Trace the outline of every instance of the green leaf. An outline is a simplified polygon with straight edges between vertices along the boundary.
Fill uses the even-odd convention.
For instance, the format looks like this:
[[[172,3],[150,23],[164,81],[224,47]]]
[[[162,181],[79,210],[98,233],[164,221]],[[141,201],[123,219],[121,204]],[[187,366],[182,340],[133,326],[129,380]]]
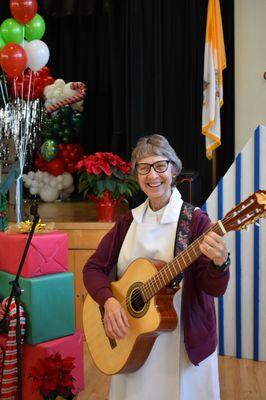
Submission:
[[[116,187],[116,182],[111,180],[106,180],[106,187],[109,191],[113,193],[115,191]]]
[[[106,185],[106,181],[104,180],[99,180],[98,182],[97,180],[96,187],[96,188],[99,193],[100,194],[101,194],[107,189]]]
[[[121,180],[124,180],[125,175],[120,171],[115,169],[113,169],[112,172],[115,177]]]
[[[121,195],[125,194],[128,188],[127,184],[123,183],[119,183],[121,184],[118,184],[119,191]]]

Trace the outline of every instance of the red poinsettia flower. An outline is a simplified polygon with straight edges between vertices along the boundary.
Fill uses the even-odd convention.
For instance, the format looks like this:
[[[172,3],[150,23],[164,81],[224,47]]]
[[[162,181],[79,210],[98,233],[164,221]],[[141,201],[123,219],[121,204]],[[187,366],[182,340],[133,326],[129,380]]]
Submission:
[[[84,193],[84,197],[88,195],[93,199],[102,199],[107,198],[107,193],[109,193],[108,198],[111,198],[111,202],[116,202],[134,194],[138,189],[138,185],[137,183],[131,174],[131,163],[127,162],[117,155],[109,152],[96,152],[95,154],[84,156],[83,159],[78,162],[75,169],[80,173],[79,182],[79,191]]]
[[[71,374],[71,372],[75,366],[73,357],[66,357],[64,358],[58,353],[50,356],[43,359],[38,359],[35,366],[31,368],[29,376],[33,381],[32,388],[33,392],[38,390],[44,399],[49,399],[54,398],[58,395],[60,395],[66,399],[72,399],[74,395],[72,392],[73,388],[73,377]]]

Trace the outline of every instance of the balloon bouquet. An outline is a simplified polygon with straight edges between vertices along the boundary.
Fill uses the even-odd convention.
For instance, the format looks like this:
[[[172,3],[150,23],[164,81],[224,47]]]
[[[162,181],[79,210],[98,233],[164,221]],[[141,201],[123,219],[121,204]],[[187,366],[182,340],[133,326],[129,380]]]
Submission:
[[[16,189],[16,206],[17,222],[21,222],[21,185],[22,179],[32,195],[39,195],[43,201],[54,201],[60,196],[65,199],[74,189],[72,173],[77,162],[83,155],[83,147],[78,143],[78,134],[82,120],[81,111],[83,110],[82,105],[85,94],[85,85],[80,82],[73,82],[65,83],[61,78],[55,81],[46,65],[49,59],[49,48],[41,39],[45,32],[45,23],[41,15],[37,14],[37,0],[10,0],[10,10],[13,17],[3,21],[0,27],[0,62],[3,72],[0,82],[0,95],[2,95],[2,106],[0,110],[0,143],[4,143],[1,139],[13,139],[15,146],[15,153],[19,162],[20,172]],[[23,170],[29,158],[41,137],[43,142],[34,162],[37,172],[31,171],[23,176]],[[0,165],[8,154],[7,146],[0,145]],[[44,108],[42,98],[45,100]]]
[[[53,84],[45,87],[44,92],[46,111],[50,117],[46,118],[42,134],[43,142],[36,156],[34,163],[38,171],[34,174],[33,170],[23,176],[24,184],[29,189],[30,193],[34,195],[38,194],[43,201],[50,202],[57,200],[58,198],[67,199],[74,190],[72,173],[74,173],[76,164],[83,157],[83,147],[78,141],[80,128],[82,123],[82,113],[75,108],[82,109],[82,105],[85,94],[85,87],[83,83],[79,82],[72,82],[67,84],[61,79],[57,79]]]
[[[37,138],[42,126],[44,111],[41,99],[44,87],[55,80],[50,76],[50,71],[46,66],[49,59],[49,48],[41,39],[45,31],[45,23],[43,19],[37,12],[38,5],[36,0],[9,0],[12,17],[3,21],[0,27],[0,64],[3,72],[0,78],[0,161],[0,165],[5,165],[9,155],[10,147],[14,146],[15,157],[19,164],[19,176],[16,182],[16,213],[18,223],[22,218],[22,176],[24,167],[34,148]]]

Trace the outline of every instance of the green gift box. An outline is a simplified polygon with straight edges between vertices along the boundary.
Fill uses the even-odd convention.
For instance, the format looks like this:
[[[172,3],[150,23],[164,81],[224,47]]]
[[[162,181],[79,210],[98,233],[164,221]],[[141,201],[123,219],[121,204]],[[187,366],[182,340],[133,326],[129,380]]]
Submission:
[[[33,278],[20,278],[19,283],[20,287],[23,291],[21,297],[21,302],[24,308],[26,315],[26,337],[25,341],[30,344],[36,344],[72,334],[74,333],[74,294],[73,273],[67,272],[65,273],[51,274]],[[15,275],[0,271],[0,294],[1,298],[10,296],[11,287],[9,282],[15,280]]]

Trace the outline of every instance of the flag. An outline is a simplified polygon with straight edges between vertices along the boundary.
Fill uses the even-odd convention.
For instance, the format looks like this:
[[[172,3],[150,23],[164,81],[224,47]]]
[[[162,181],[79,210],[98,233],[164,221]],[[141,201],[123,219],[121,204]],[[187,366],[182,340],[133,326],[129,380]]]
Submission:
[[[212,153],[221,143],[220,109],[223,104],[223,89],[222,72],[226,65],[226,59],[224,42],[220,6],[219,0],[209,0],[208,5],[205,43],[204,66],[203,95],[202,124],[202,133],[206,138],[206,156],[208,159],[212,159]]]

